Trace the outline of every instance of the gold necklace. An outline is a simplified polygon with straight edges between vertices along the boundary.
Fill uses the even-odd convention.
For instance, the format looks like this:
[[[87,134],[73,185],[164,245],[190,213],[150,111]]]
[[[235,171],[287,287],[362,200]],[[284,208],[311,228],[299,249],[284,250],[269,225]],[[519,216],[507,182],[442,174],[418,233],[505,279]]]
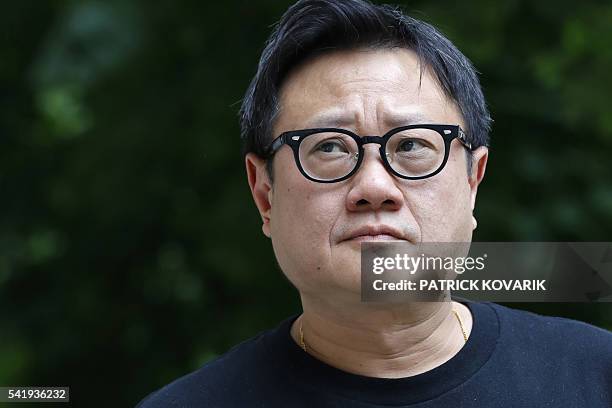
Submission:
[[[458,322],[465,342],[467,342],[468,341],[468,337],[465,330],[463,323],[457,311],[453,309],[452,311],[456,317],[456,318]],[[307,351],[307,347],[305,341],[304,342],[303,325],[301,318],[300,320],[299,330],[299,334],[300,346],[304,349],[302,350]]]
[[[457,319],[464,338],[464,342],[466,342],[468,341],[468,337],[465,330],[463,323],[458,313],[454,308],[452,311],[455,315]]]

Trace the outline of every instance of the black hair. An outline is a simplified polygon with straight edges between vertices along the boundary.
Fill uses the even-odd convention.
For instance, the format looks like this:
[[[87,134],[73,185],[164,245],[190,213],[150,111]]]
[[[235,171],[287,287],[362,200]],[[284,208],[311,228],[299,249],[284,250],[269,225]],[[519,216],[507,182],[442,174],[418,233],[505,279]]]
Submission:
[[[421,66],[430,68],[446,96],[457,104],[465,121],[467,141],[475,148],[488,145],[491,120],[476,72],[472,64],[452,43],[430,24],[408,16],[397,7],[386,5],[376,5],[366,0],[300,0],[289,8],[275,27],[262,53],[257,71],[246,92],[240,111],[241,136],[244,140],[243,153],[252,152],[265,159],[269,158],[267,149],[272,139],[273,122],[279,110],[279,92],[288,72],[309,58],[325,52],[357,48],[406,48],[416,53]],[[272,160],[268,160],[268,173],[272,179]],[[471,154],[468,154],[468,171],[471,171]]]

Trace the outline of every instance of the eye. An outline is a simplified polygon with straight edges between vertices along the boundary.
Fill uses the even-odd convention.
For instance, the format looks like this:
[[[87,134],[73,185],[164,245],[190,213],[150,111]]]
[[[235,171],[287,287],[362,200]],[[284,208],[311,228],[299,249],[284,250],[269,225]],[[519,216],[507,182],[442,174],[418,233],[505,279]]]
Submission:
[[[409,140],[408,138],[403,140],[397,145],[397,151],[400,152],[409,152],[427,147],[427,145],[422,140],[414,138],[410,138]]]
[[[314,150],[326,153],[331,153],[336,152],[347,153],[348,151],[346,147],[342,141],[338,140],[326,140],[326,141],[319,143]]]

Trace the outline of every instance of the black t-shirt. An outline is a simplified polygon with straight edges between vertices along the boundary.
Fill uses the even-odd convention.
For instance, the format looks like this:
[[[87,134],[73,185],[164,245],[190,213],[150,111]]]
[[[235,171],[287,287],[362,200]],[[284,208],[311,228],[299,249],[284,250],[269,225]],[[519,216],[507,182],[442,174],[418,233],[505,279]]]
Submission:
[[[297,315],[287,319],[276,328],[237,345],[224,355],[153,393],[139,404],[139,408],[168,407],[394,407],[569,407],[612,408],[612,333],[585,323],[562,318],[547,317],[490,303],[466,302],[473,316],[473,328],[467,343],[452,359],[432,370],[415,376],[396,379],[373,378],[347,373],[319,361],[302,350],[289,335],[290,328]]]

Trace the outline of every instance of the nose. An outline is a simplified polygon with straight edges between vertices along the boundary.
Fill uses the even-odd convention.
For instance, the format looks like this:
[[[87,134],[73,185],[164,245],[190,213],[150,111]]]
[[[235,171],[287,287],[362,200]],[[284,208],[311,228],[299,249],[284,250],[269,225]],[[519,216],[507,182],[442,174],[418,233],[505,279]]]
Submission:
[[[382,209],[387,210],[397,210],[401,208],[403,198],[403,194],[396,184],[396,178],[388,172],[383,163],[379,151],[379,145],[375,144],[368,144],[364,146],[364,155],[363,160],[357,172],[353,177],[350,190],[347,196],[347,208],[351,211],[377,211]]]

